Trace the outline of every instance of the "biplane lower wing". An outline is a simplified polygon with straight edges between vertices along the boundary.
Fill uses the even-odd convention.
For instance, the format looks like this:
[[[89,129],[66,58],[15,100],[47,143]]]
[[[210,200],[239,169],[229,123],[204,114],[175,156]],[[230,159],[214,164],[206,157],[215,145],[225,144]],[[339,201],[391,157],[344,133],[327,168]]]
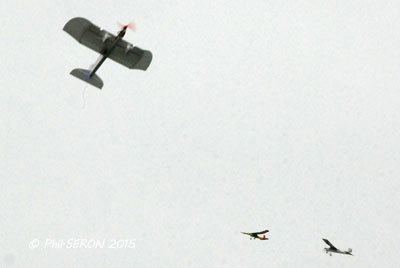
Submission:
[[[104,54],[111,46],[116,36],[104,30],[102,30],[85,18],[76,17],[68,21],[62,29],[69,34],[80,43],[100,54]],[[128,68],[133,69],[146,70],[149,66],[152,60],[152,55],[150,51],[140,49],[123,40],[122,39],[112,51],[108,57],[113,60]]]

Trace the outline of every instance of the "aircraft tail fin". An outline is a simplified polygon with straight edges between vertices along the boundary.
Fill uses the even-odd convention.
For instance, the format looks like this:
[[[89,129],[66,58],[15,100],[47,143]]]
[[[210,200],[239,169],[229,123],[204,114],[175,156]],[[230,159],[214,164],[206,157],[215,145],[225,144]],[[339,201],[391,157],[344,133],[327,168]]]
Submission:
[[[83,69],[75,69],[71,71],[70,74],[88,83],[95,87],[99,88],[100,90],[103,86],[103,82],[100,78],[100,77],[95,74],[91,75],[93,76],[90,75],[91,71]]]
[[[352,249],[350,247],[348,250],[349,253],[352,253]]]

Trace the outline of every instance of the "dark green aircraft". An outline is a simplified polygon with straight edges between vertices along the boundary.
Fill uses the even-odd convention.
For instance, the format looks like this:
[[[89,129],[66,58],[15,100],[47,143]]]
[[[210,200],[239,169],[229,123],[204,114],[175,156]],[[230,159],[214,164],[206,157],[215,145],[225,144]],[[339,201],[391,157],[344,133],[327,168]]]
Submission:
[[[248,235],[250,236],[250,239],[257,239],[264,240],[268,240],[268,237],[267,239],[265,233],[269,232],[269,230],[265,230],[265,231],[250,233],[242,232],[240,233]],[[263,234],[265,235],[262,236],[258,236],[262,234]]]
[[[63,29],[65,31],[80,43],[97,52],[100,53],[100,58],[92,70],[76,69],[72,70],[70,74],[100,89],[103,87],[103,83],[99,76],[95,74],[98,69],[107,58],[109,58],[128,68],[133,69],[147,70],[152,60],[152,55],[150,51],[140,49],[127,42],[122,39],[126,32],[127,28],[133,29],[133,24],[121,25],[121,31],[116,36],[100,28],[84,18],[77,17],[70,20],[66,23]]]

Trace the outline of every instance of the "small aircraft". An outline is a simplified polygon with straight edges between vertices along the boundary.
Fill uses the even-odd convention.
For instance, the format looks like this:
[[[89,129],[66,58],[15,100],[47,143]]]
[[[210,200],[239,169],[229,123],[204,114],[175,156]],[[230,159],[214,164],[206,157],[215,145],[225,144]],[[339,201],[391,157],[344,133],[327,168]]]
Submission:
[[[70,74],[100,89],[103,87],[103,83],[99,76],[95,74],[104,61],[109,58],[131,69],[139,69],[145,71],[149,66],[152,60],[152,55],[150,51],[140,49],[127,42],[122,39],[126,32],[127,28],[133,29],[133,24],[123,25],[121,31],[116,36],[100,28],[84,18],[77,17],[68,21],[63,28],[64,30],[80,43],[101,54],[99,59],[92,70],[79,69],[75,69],[70,72]]]
[[[250,239],[257,239],[264,240],[268,240],[268,237],[267,239],[265,233],[269,232],[269,230],[265,230],[265,231],[250,233],[242,232],[240,233],[248,235],[250,236]],[[265,234],[262,237],[258,235],[263,234]]]
[[[327,255],[329,251],[330,256],[332,256],[332,253],[344,254],[348,255],[352,255],[352,249],[350,248],[349,247],[348,251],[342,251],[338,249],[334,246],[326,239],[322,239],[328,246],[329,244],[329,248],[324,248],[324,249],[326,252]]]

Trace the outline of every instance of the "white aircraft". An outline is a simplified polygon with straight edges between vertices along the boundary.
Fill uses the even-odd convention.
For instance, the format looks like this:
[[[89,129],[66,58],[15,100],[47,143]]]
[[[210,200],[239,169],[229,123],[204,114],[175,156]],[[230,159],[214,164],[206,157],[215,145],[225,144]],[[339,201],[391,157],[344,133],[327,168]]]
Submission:
[[[350,248],[349,247],[348,251],[342,251],[338,249],[334,246],[326,239],[322,239],[328,246],[329,244],[329,248],[324,248],[324,249],[326,252],[327,255],[329,251],[330,256],[332,256],[332,253],[344,254],[348,255],[352,255],[352,249]]]

